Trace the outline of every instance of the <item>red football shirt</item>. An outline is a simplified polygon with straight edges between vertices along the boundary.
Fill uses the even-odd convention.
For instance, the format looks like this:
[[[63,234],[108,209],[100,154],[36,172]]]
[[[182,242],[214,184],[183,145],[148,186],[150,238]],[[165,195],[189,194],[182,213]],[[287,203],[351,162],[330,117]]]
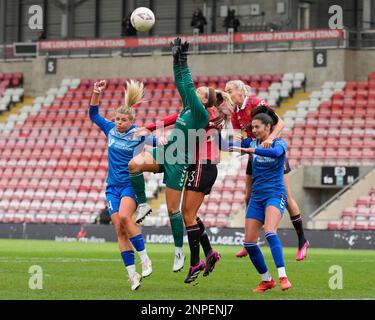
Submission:
[[[241,107],[237,106],[232,114],[231,120],[233,129],[240,129],[246,132],[248,138],[253,138],[254,136],[251,129],[248,125],[252,120],[252,110],[260,105],[264,105],[271,108],[268,103],[264,100],[254,96],[249,96],[245,98],[245,99]]]
[[[209,160],[213,163],[217,163],[220,162],[220,158],[219,139],[220,134],[218,130],[211,121],[219,116],[219,112],[214,108],[208,108],[209,116],[209,122],[205,130],[205,134],[201,140],[202,144],[197,144],[196,157],[196,161],[203,160]]]

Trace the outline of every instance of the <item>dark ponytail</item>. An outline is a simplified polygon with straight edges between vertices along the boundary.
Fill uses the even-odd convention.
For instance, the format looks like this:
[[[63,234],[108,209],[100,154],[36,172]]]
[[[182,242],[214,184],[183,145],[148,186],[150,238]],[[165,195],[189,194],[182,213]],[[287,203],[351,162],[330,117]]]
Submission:
[[[272,122],[273,120],[272,126],[276,125],[277,124],[279,119],[274,110],[267,106],[263,104],[260,104],[252,110],[252,118],[254,119],[255,116],[259,114],[265,114],[272,118]]]

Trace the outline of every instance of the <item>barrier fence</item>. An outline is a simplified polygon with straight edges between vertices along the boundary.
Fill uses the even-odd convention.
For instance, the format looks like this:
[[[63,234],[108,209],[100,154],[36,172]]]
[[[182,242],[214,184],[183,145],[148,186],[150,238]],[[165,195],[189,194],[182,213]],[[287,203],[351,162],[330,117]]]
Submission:
[[[230,29],[228,33],[220,34],[205,34],[179,35],[183,41],[188,40],[192,45],[192,50],[194,54],[215,53],[226,53],[260,51],[287,50],[305,50],[317,48],[343,48],[347,47],[348,38],[346,30],[317,29],[317,30],[280,31],[270,32],[250,32],[234,33]],[[0,46],[0,58],[7,59],[25,58],[32,56],[55,56],[59,57],[90,56],[116,56],[166,54],[170,54],[169,44],[177,35],[170,36],[140,37],[118,38],[111,38],[56,40],[49,40],[30,43],[26,43]],[[365,39],[365,34],[361,34],[361,39]],[[351,38],[350,43],[358,42],[352,39]],[[353,39],[353,33],[349,33]]]

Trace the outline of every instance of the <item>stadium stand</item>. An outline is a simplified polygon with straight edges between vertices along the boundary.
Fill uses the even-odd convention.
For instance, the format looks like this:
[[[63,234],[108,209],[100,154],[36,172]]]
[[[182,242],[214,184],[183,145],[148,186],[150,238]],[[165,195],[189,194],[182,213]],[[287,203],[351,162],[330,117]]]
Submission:
[[[23,88],[19,87],[23,84],[23,77],[22,73],[16,72],[18,73],[0,73],[0,116],[4,112],[9,110],[12,105],[18,102],[22,101],[24,92]]]
[[[94,80],[64,79],[59,88],[50,88],[44,97],[37,97],[32,106],[25,105],[18,114],[11,114],[5,123],[0,123],[0,148],[2,156],[0,163],[1,180],[0,222],[19,222],[83,224],[93,222],[103,204],[106,170],[107,170],[105,140],[100,137],[100,132],[87,118],[87,109]],[[308,101],[299,101],[296,110],[285,111],[284,119],[287,129],[285,137],[289,145],[288,157],[292,166],[304,165],[373,165],[375,157],[375,72],[371,72],[367,81],[335,82],[326,81],[320,90],[311,93]],[[219,175],[211,195],[207,197],[200,211],[208,226],[230,226],[230,214],[238,211],[243,205],[243,193],[235,190],[243,190],[245,183],[244,176],[239,174],[245,170],[246,160],[228,155],[225,161],[219,164]],[[196,86],[208,85],[222,88],[228,80],[239,78],[250,85],[256,94],[274,106],[306,87],[306,79],[304,73],[261,75],[203,76],[194,78]],[[156,78],[138,78],[146,85],[145,101],[137,108],[137,125],[143,126],[180,109],[180,101],[172,79],[168,77]],[[373,208],[373,190],[369,196],[359,198],[355,207],[346,208],[342,213],[342,219],[328,223],[328,229],[370,229],[374,227]],[[23,99],[22,78],[20,73],[0,74],[1,107],[4,111]],[[124,79],[109,79],[107,88],[101,99],[101,113],[108,118],[113,117],[113,110],[122,102]],[[161,175],[146,174],[147,196],[150,200],[160,193],[164,187]],[[165,203],[161,203],[155,213],[145,221],[145,225],[169,225]]]
[[[341,219],[328,223],[328,230],[375,230],[375,184],[371,189],[370,193],[366,196],[361,196],[357,199],[354,207],[348,207],[342,211]]]
[[[313,91],[310,96],[310,100],[299,102],[296,111],[287,111],[284,118],[288,131],[285,136],[289,146],[288,157],[291,165],[296,166],[300,164],[309,165],[373,165],[375,157],[375,72],[369,75],[368,81],[338,82],[325,82],[320,91]]]
[[[98,139],[99,131],[88,121],[85,107],[89,102],[93,80],[64,79],[59,87],[48,90],[46,97],[38,97],[32,106],[24,106],[19,114],[9,116],[7,123],[0,125],[3,138],[0,143],[2,153],[0,186],[2,186],[0,208],[4,214],[0,215],[1,222],[77,223],[92,222],[101,206],[107,165],[104,139]],[[375,155],[374,145],[375,113],[375,71],[369,75],[368,81],[350,82],[325,82],[321,90],[312,92],[309,101],[300,102],[296,111],[287,111],[283,119],[289,129],[286,138],[290,146],[288,155],[292,166],[300,164],[373,164]],[[239,175],[245,164],[237,159],[231,159],[230,166],[226,161],[219,165],[219,177],[212,193],[206,200],[201,209],[201,213],[208,225],[227,226],[229,221],[228,216],[242,206],[243,194],[233,192],[244,187],[244,179]],[[281,99],[291,96],[294,90],[302,89],[306,82],[304,74],[294,74],[215,77],[195,77],[196,86],[207,85],[222,88],[228,80],[238,78],[250,84],[257,94],[273,105],[278,105]],[[146,85],[147,92],[144,103],[137,109],[137,124],[141,126],[179,110],[179,99],[172,80],[166,78],[142,78]],[[372,207],[363,207],[364,198],[359,198],[356,207],[343,210],[342,221],[329,223],[328,229],[342,229],[346,228],[365,229],[373,227]],[[23,88],[11,88],[22,84],[22,75],[16,74],[1,74],[2,108],[8,111],[10,104],[22,100]],[[110,79],[108,87],[102,99],[102,114],[110,119],[112,111],[123,99],[123,87],[120,79]],[[150,175],[146,176],[148,198],[152,198],[163,186],[160,175]],[[161,205],[156,216],[151,217],[146,223],[153,225],[168,225],[165,205]],[[19,133],[16,139],[9,138],[11,132]]]
[[[88,119],[87,110],[94,80],[88,79],[67,79],[63,80],[58,88],[50,88],[44,97],[37,97],[31,105],[25,105],[18,114],[11,115],[7,123],[0,131],[0,148],[2,155],[0,162],[1,180],[0,222],[14,222],[57,223],[80,224],[93,222],[103,205],[105,182],[107,167],[105,139],[101,137],[99,129]],[[230,164],[224,162],[219,165],[219,177],[215,187],[216,191],[222,191],[221,195],[214,191],[208,198],[201,211],[208,225],[228,225],[228,215],[240,207],[243,201],[243,192],[232,192],[244,186],[244,179],[238,173],[245,170],[245,164],[234,157]],[[240,79],[251,85],[254,90],[272,105],[276,106],[282,99],[292,95],[293,91],[305,85],[305,75],[300,73],[292,74],[245,75],[194,77],[196,86],[206,85],[223,88],[228,80]],[[155,77],[137,79],[145,83],[146,93],[144,100],[137,109],[137,125],[142,126],[179,110],[180,100],[172,78],[168,77],[155,78]],[[110,119],[113,115],[113,111],[122,101],[124,79],[109,79],[107,87],[101,99],[101,114]],[[145,174],[147,197],[152,199],[163,186],[161,175]],[[165,217],[165,206],[157,209],[158,217],[151,217],[147,223],[159,225],[170,223]],[[7,82],[14,84],[22,84],[22,78],[13,79]]]

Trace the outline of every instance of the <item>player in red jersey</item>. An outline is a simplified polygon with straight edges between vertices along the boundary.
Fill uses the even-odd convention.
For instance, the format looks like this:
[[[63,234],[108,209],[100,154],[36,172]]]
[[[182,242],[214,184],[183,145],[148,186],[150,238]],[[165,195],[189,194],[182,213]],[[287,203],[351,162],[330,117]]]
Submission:
[[[182,203],[183,213],[185,224],[188,236],[191,255],[191,266],[185,279],[185,283],[193,282],[197,277],[200,271],[204,269],[203,276],[208,276],[213,270],[216,264],[221,258],[220,254],[212,248],[206,232],[204,224],[198,216],[198,212],[203,202],[206,195],[210,194],[212,188],[216,180],[218,172],[217,165],[220,161],[220,131],[225,128],[230,119],[233,108],[233,103],[229,95],[220,91],[216,91],[216,102],[214,107],[208,108],[210,119],[201,140],[197,145],[196,158],[196,163],[189,166]],[[204,251],[206,259],[205,263],[199,258],[200,244]]]
[[[236,104],[235,109],[232,115],[232,123],[233,129],[240,129],[246,133],[246,137],[253,137],[252,129],[248,125],[252,119],[254,109],[259,106],[263,106],[270,108],[266,101],[254,96],[250,96],[251,88],[247,86],[240,80],[233,80],[226,83],[225,91],[230,94],[232,101]],[[310,245],[308,240],[305,239],[301,214],[301,213],[299,208],[291,193],[290,182],[288,174],[291,170],[288,162],[286,158],[284,172],[284,181],[286,189],[288,201],[287,209],[289,213],[292,223],[296,231],[298,238],[298,250],[296,256],[297,261],[303,260],[307,255],[307,250]],[[279,120],[277,124],[267,140],[262,143],[262,147],[269,148],[272,144],[273,140],[280,135],[284,126],[283,120],[279,118]],[[252,169],[250,157],[249,159],[246,171],[246,206],[249,202],[251,193],[252,177]],[[244,248],[235,255],[239,257],[247,256],[247,252]]]
[[[219,261],[221,257],[219,253],[212,249],[204,224],[198,216],[199,209],[204,200],[205,196],[209,194],[217,178],[217,164],[220,160],[220,151],[219,147],[220,131],[226,126],[230,119],[234,107],[229,95],[222,91],[216,90],[216,92],[211,94],[216,94],[215,100],[216,100],[215,106],[207,108],[209,115],[209,123],[200,137],[200,140],[197,146],[195,163],[190,165],[187,171],[187,178],[185,182],[185,189],[183,194],[182,207],[182,212],[187,232],[191,254],[190,264],[192,264],[184,283],[190,283],[195,281],[201,271],[204,270],[203,276],[208,276],[213,271],[215,264]],[[147,130],[153,131],[158,127],[173,125],[178,117],[178,113],[166,117],[146,127]],[[201,261],[199,257],[200,245],[202,246],[206,257],[206,262]],[[209,101],[211,93],[207,92]],[[148,133],[144,131],[142,134]]]

